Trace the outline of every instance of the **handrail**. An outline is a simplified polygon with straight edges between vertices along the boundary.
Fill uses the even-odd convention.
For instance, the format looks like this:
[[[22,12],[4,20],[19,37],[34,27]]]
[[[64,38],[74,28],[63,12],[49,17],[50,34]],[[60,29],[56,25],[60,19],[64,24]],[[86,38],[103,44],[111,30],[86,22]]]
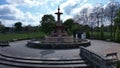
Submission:
[[[112,63],[111,65],[107,58],[101,55],[99,55],[96,53],[89,50],[84,47],[80,46],[80,56],[85,59],[92,63],[94,65],[98,68],[116,68],[114,67],[113,67]]]

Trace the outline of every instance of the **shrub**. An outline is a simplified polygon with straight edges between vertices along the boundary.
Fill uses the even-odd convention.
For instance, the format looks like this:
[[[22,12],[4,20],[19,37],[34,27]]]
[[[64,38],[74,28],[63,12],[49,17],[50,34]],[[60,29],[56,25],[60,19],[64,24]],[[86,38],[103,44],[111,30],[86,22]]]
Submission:
[[[115,38],[114,38],[116,42],[120,42],[120,31],[118,26],[115,33]]]
[[[86,33],[86,38],[90,38],[90,32],[88,30]]]
[[[104,39],[104,29],[103,28],[104,26],[102,24],[100,31],[100,39]]]

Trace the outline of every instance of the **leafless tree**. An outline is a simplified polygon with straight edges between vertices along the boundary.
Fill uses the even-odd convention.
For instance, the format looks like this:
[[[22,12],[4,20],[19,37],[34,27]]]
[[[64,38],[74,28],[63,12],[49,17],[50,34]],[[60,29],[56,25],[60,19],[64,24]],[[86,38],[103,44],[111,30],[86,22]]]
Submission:
[[[113,38],[114,34],[113,35],[114,31],[113,29],[114,23],[114,19],[118,10],[120,6],[119,2],[113,1],[108,4],[106,9],[105,10],[105,15],[108,21],[110,21],[110,34],[111,40]]]

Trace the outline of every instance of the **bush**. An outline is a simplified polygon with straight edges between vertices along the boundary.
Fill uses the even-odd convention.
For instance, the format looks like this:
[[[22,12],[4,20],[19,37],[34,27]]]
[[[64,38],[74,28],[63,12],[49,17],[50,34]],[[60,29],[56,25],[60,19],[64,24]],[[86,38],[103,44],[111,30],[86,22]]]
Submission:
[[[104,26],[102,24],[100,31],[100,39],[104,39],[104,29],[103,28]]]
[[[118,26],[115,33],[115,38],[114,38],[116,42],[120,42],[120,31]]]
[[[88,30],[86,33],[86,38],[90,38],[90,32]]]

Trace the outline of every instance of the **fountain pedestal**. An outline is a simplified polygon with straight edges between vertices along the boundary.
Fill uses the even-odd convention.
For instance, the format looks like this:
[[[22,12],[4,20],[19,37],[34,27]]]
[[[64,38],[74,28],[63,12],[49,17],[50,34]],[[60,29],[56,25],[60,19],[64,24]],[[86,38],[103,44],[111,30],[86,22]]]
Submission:
[[[50,42],[54,43],[52,42],[57,43],[64,43],[68,42],[71,43],[69,42],[74,42],[73,37],[74,36],[69,36],[67,32],[67,30],[66,32],[64,26],[62,26],[62,21],[60,19],[60,15],[64,13],[62,13],[60,12],[60,8],[58,6],[58,12],[54,13],[57,15],[57,20],[56,25],[53,31],[52,31],[50,36],[46,36],[45,38],[45,42],[48,43],[52,43]]]
[[[54,37],[48,36],[45,38],[45,42],[53,43],[51,42],[56,43],[56,42],[59,43],[67,43],[74,42],[73,37],[74,36],[70,36],[60,37]]]

